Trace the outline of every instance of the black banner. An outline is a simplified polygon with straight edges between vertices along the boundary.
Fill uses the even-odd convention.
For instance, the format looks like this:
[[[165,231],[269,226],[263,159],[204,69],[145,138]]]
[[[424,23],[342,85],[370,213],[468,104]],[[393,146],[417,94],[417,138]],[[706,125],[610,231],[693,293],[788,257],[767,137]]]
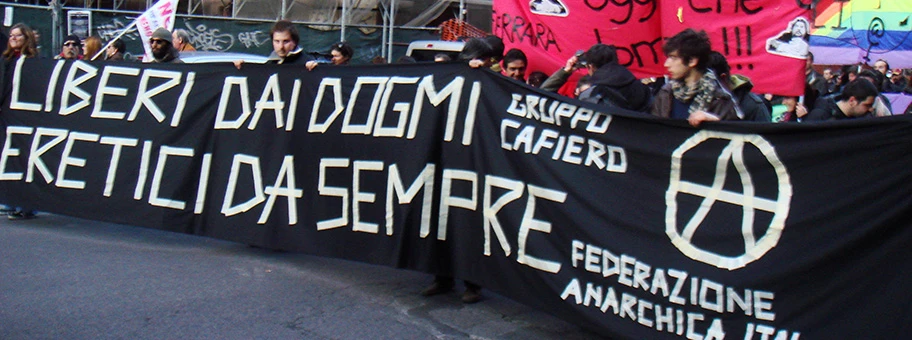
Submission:
[[[912,331],[912,306],[906,285],[912,273],[912,157],[912,120],[906,117],[814,124],[709,123],[697,130],[682,122],[601,110],[596,106],[533,89],[493,73],[456,64],[326,67],[310,72],[298,68],[255,65],[173,65],[22,60],[7,67],[2,115],[3,146],[0,158],[0,202],[68,215],[190,233],[255,245],[422,271],[454,275],[615,338],[767,339],[900,338]]]

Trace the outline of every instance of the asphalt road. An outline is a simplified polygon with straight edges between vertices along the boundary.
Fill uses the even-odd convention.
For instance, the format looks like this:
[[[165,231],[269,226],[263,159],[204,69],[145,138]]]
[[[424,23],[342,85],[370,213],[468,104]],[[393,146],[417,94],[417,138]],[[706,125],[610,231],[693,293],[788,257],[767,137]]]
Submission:
[[[449,294],[427,298],[418,294],[432,279],[432,275],[334,259],[256,249],[241,244],[176,233],[42,214],[37,219],[22,221],[0,220],[0,339],[444,339],[595,339],[595,334],[485,290],[483,302],[465,306],[459,299],[462,287]]]

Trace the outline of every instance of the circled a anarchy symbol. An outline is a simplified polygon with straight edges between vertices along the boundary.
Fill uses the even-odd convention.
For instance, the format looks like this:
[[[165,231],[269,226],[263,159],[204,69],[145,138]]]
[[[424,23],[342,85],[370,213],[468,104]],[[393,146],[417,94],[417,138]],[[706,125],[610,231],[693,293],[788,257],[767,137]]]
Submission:
[[[784,228],[785,221],[788,215],[792,193],[792,188],[787,170],[777,155],[773,146],[761,136],[752,134],[745,135],[706,130],[702,130],[687,140],[673,152],[669,185],[666,195],[666,233],[674,246],[691,259],[729,270],[739,269],[760,258],[777,245]],[[743,236],[744,253],[735,256],[723,255],[697,247],[692,241],[694,235],[703,223],[713,206],[718,202],[741,206],[743,213],[740,226],[731,226],[732,230]],[[681,179],[682,160],[688,151],[710,139],[727,140],[728,144],[723,149],[717,160],[713,182],[710,186]],[[749,145],[755,147],[764,157],[776,174],[778,193],[776,198],[757,197],[756,186],[744,158],[744,148]],[[680,193],[703,198],[700,205],[681,231],[677,228],[678,207],[677,198]],[[733,164],[742,183],[743,192],[731,192],[723,187],[728,174],[729,163]],[[757,211],[764,211],[773,214],[770,224],[762,235],[755,235],[755,216]]]

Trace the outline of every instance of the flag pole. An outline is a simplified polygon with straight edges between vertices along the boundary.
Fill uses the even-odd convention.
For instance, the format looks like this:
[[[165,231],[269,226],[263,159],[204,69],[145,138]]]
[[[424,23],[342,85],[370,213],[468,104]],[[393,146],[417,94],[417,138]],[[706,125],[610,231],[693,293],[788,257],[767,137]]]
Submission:
[[[97,57],[103,53],[105,53],[106,49],[112,45],[114,41],[118,40],[118,39],[124,35],[131,29],[135,26],[137,21],[135,19],[131,24],[122,30],[116,37],[112,39],[101,49],[90,59],[90,61],[94,61]]]

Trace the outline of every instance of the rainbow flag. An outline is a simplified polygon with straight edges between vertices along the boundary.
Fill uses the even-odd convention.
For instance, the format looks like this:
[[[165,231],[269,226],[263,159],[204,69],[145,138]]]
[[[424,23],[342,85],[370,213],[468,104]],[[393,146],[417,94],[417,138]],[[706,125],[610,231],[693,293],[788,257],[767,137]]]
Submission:
[[[890,0],[852,0],[845,2],[829,0],[818,2],[810,39],[810,50],[815,55],[815,64],[840,65],[861,63],[872,64],[879,59],[887,60],[892,68],[912,68],[912,1]]]

